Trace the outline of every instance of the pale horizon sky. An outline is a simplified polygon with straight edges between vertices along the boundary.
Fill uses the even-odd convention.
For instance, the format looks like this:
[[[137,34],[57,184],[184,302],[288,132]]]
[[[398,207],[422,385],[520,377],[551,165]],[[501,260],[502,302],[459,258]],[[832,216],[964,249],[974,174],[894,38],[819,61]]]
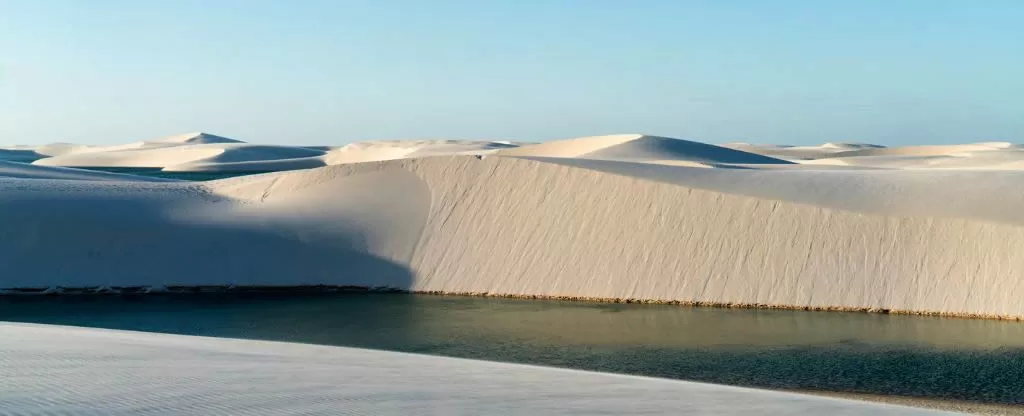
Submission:
[[[762,143],[814,144],[832,141],[867,142],[889,145],[1024,140],[1024,0],[871,0],[828,2],[810,0],[642,1],[564,0],[478,1],[0,0],[0,145],[66,142],[113,144],[202,131],[257,143],[317,145],[376,139],[450,138],[536,141],[598,134],[644,133],[716,143],[739,141]]]

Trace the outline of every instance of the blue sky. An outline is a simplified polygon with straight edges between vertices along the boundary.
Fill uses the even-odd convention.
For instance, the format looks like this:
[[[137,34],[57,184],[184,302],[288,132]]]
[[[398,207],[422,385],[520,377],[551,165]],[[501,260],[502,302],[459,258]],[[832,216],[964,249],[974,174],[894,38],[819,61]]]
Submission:
[[[0,144],[53,142],[119,143],[201,130],[253,142],[292,144],[337,144],[366,139],[436,138],[539,140],[586,135],[637,132],[714,142],[739,141],[804,144],[832,141],[864,141],[891,145],[999,140],[1024,141],[1024,0],[690,1],[515,0],[466,1],[50,0],[0,0]]]

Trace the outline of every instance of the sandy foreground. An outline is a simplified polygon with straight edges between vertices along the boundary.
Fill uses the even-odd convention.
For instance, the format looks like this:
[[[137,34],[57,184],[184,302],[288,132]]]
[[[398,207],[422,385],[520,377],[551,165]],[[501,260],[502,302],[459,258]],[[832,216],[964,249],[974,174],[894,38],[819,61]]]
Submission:
[[[580,138],[534,145],[497,141],[396,141],[308,147],[252,145],[210,134],[192,134],[115,146],[56,145],[0,148],[9,160],[0,167],[0,288],[8,293],[76,291],[159,290],[198,286],[359,286],[435,293],[938,314],[974,317],[1024,318],[1024,203],[1024,171],[1012,169],[1024,152],[1008,143],[892,148],[855,144],[833,144],[800,148],[735,144],[723,146],[652,136],[626,135]],[[71,169],[67,166],[151,167],[172,170],[231,171],[243,166],[248,170],[302,169],[205,182],[153,182],[145,178]]]
[[[0,408],[5,414],[28,415],[85,414],[108,415],[164,414],[189,415],[234,414],[427,414],[450,415],[514,414],[533,415],[564,414],[677,414],[698,415],[767,414],[806,415],[943,414],[935,411],[814,396],[687,382],[349,348],[26,324],[0,323]]]

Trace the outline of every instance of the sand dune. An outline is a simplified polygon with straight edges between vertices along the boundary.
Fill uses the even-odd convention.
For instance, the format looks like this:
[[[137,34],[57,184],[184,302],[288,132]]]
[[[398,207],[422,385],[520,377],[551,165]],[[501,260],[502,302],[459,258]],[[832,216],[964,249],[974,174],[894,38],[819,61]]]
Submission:
[[[890,147],[868,144],[828,143],[818,146],[794,146],[756,145],[744,143],[734,143],[723,145],[730,148],[785,159],[806,165],[821,167],[831,166],[890,169],[955,169],[978,170],[1019,170],[1024,168],[1024,150],[1018,145],[1006,142],[981,142],[969,144]]]
[[[34,163],[42,166],[159,168],[167,171],[190,172],[264,172],[307,169],[333,165],[444,155],[491,155],[624,161],[676,166],[715,168],[798,169],[794,162],[817,169],[839,169],[843,168],[1013,170],[1024,168],[1024,150],[1019,146],[1004,142],[986,142],[961,145],[887,147],[872,144],[831,142],[816,146],[790,146],[731,143],[720,146],[663,137],[634,134],[587,137],[532,144],[497,141],[420,140],[416,141],[368,141],[339,146],[276,146],[251,144],[206,133],[191,133],[166,138],[109,146],[58,144],[30,147],[9,147],[0,149],[0,160]]]
[[[112,176],[113,182],[0,180],[0,214],[4,238],[0,239],[0,289],[49,290],[122,287],[338,285],[393,288],[410,291],[828,309],[879,310],[978,316],[1024,317],[1024,254],[1014,248],[1024,242],[1024,192],[1015,192],[1024,182],[1024,172],[1016,171],[1018,147],[1001,142],[907,149],[850,144],[822,145],[846,155],[791,164],[758,162],[777,160],[710,145],[651,136],[602,136],[522,146],[501,142],[428,141],[359,143],[341,147],[297,147],[253,145],[202,136],[183,136],[130,149],[72,152],[36,163],[82,156],[94,161],[170,164],[166,169],[298,170],[201,183],[129,183]],[[7,162],[5,176],[91,179],[83,172]],[[929,169],[911,167],[907,158],[930,158]],[[859,166],[853,161],[886,159],[889,166]]]
[[[914,415],[945,414],[935,411],[805,395],[687,382],[361,349],[52,326],[0,323],[0,410],[19,415],[90,414],[117,415],[156,414],[195,415],[224,414],[299,414],[314,415],[413,414],[474,415],[499,413],[529,415],[568,414],[659,414]]]
[[[58,167],[43,166],[0,160],[0,178],[41,179],[106,181],[158,182],[172,182],[173,180],[167,179],[102,172]]]
[[[54,144],[30,149],[42,155],[49,155],[32,162],[42,166],[167,168],[169,170],[188,171],[190,166],[195,166],[197,171],[212,170],[210,166],[228,165],[228,170],[236,170],[239,163],[264,162],[271,164],[284,160],[322,157],[327,151],[293,146],[275,146],[248,144],[241,141],[201,132],[111,146],[60,146],[53,150]],[[323,166],[322,164],[306,164],[301,168]]]
[[[829,157],[839,152],[852,151],[863,149],[885,148],[885,146],[861,143],[836,143],[831,142],[816,146],[797,146],[775,145],[752,144],[746,143],[729,143],[722,145],[724,147],[789,160],[801,160],[816,159],[825,157]]]
[[[1024,254],[1015,248],[1024,243],[1024,193],[1010,191],[1024,183],[1024,172],[761,169],[709,169],[630,162],[559,157],[512,157],[499,151],[491,157],[439,156],[339,165],[200,183],[162,184],[51,183],[0,179],[0,217],[5,223],[0,241],[0,288],[18,288],[222,285],[357,285],[429,292],[605,299],[828,309],[887,310],[966,315],[1024,317]]]
[[[205,143],[185,146],[160,146],[107,150],[93,150],[85,152],[78,152],[37,160],[34,164],[46,166],[91,167],[121,167],[164,168],[193,163],[202,164],[231,163],[250,161],[270,161],[303,157],[322,156],[324,152],[298,147],[257,145],[234,143]]]
[[[287,152],[260,157],[250,153],[242,160],[233,161],[224,159],[203,160],[163,167],[164,171],[203,171],[207,172],[258,171],[277,171],[306,169],[330,165],[367,162],[440,155],[483,155],[493,153],[499,150],[517,146],[508,143],[483,141],[424,140],[422,141],[373,141],[356,143],[340,147],[300,148],[304,150],[322,152],[317,154],[301,157],[287,157]]]
[[[0,160],[20,161],[10,157],[15,154],[30,155],[35,158],[40,158],[60,155],[82,151],[86,151],[96,147],[86,145],[66,143],[54,143],[50,144],[35,146],[30,146],[22,145],[16,146],[0,147]]]
[[[509,142],[436,140],[404,141],[376,141],[356,143],[338,147],[328,146],[311,147],[258,145],[205,133],[192,133],[160,139],[110,146],[74,146],[61,144],[31,147],[0,149],[0,160],[24,161],[43,166],[160,168],[166,171],[191,172],[261,172],[306,169],[337,164],[367,162],[436,155],[469,154],[475,155],[492,153],[498,150],[518,146]]]
[[[143,145],[162,145],[166,144],[171,145],[194,144],[230,143],[245,143],[241,141],[224,137],[202,132],[196,132],[173,136],[146,142],[143,142]]]
[[[848,150],[836,153],[832,156],[839,157],[889,156],[918,156],[951,155],[966,153],[968,152],[1015,148],[1012,144],[1004,142],[988,142],[986,143],[947,145],[911,146],[884,148],[869,148]]]
[[[661,137],[632,134],[628,135],[598,136],[556,141],[500,151],[499,154],[510,156],[550,157],[610,160],[635,161],[681,161],[713,163],[757,164],[786,164],[791,162],[746,152],[697,142]]]
[[[866,167],[879,167],[897,169],[955,169],[978,170],[1019,170],[1024,168],[1024,151],[1014,148],[1005,149],[987,149],[964,151],[958,151],[947,154],[902,154],[886,155],[846,156],[839,154],[834,157],[806,161],[802,163],[825,164]]]

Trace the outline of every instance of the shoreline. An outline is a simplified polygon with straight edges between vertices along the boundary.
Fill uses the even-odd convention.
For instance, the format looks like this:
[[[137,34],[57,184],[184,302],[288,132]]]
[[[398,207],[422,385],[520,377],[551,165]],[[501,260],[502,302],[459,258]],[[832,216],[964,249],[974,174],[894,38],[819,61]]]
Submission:
[[[949,399],[875,394],[869,393],[843,392],[812,390],[797,390],[781,389],[775,391],[780,391],[826,397],[906,406],[925,409],[958,412],[967,414],[991,416],[1002,415],[1013,416],[1024,415],[1024,405],[1001,404]]]
[[[677,302],[646,302],[611,300],[598,301],[576,297],[559,299],[541,297],[503,296],[488,294],[460,294],[429,292],[415,292],[348,286],[302,286],[294,287],[254,286],[236,287],[222,286],[172,287],[151,291],[139,290],[135,288],[91,288],[87,290],[51,290],[35,289],[7,296],[9,300],[30,298],[57,299],[64,297],[71,299],[135,298],[141,301],[145,295],[172,299],[181,295],[231,296],[236,295],[327,296],[350,294],[371,295],[401,294],[408,295],[418,294],[439,297],[446,296],[468,298],[475,297],[479,298],[532,299],[543,301],[560,301],[584,303],[614,303],[643,305],[672,304],[688,308],[709,307],[740,309],[753,309],[729,306],[689,305]],[[817,390],[778,388],[737,384],[727,384],[750,388],[781,391],[908,406],[921,408],[987,415],[1024,415],[1024,405],[933,397],[905,396],[875,393],[850,392],[839,390]],[[0,296],[0,307],[4,302],[6,296]],[[689,379],[665,377],[672,380],[685,380]],[[716,383],[712,381],[689,380],[699,382]],[[760,308],[778,310],[783,308]],[[614,373],[619,374],[638,374],[634,373]]]
[[[628,298],[611,298],[565,295],[532,295],[477,292],[427,291],[407,290],[383,287],[373,287],[341,285],[259,286],[210,285],[206,286],[147,286],[113,287],[108,286],[75,288],[63,287],[0,288],[0,297],[41,296],[117,295],[180,294],[232,293],[376,293],[495,298],[617,304],[667,305],[704,308],[782,310],[820,312],[846,312],[891,315],[903,315],[963,319],[992,320],[1016,322],[1024,321],[1024,316],[1014,316],[936,311],[920,311],[865,307],[821,306],[809,306],[679,300],[667,300]]]
[[[636,299],[626,298],[608,298],[577,296],[500,294],[469,292],[421,291],[405,292],[406,293],[439,296],[489,297],[519,299],[551,300],[581,302],[625,304],[675,305],[679,306],[730,309],[751,309],[826,312],[849,312],[879,314],[908,315],[964,319],[977,319],[1007,321],[1024,321],[1024,316],[1013,316],[932,311],[919,311],[877,308],[829,306],[807,306],[741,303],[675,300]]]

